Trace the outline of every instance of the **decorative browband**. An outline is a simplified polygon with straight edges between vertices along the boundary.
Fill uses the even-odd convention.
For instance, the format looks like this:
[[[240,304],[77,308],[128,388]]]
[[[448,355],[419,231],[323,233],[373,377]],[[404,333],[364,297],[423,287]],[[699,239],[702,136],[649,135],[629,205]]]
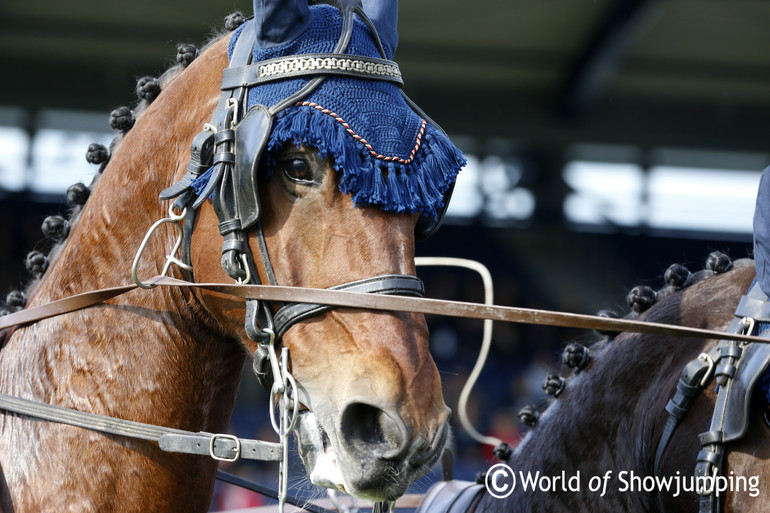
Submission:
[[[295,55],[266,60],[246,66],[237,68],[224,69],[222,89],[233,89],[241,87],[249,87],[273,81],[306,76],[329,75],[338,75],[369,79],[390,81],[402,86],[403,82],[398,64],[393,61],[362,56],[352,56],[344,54],[309,54]]]

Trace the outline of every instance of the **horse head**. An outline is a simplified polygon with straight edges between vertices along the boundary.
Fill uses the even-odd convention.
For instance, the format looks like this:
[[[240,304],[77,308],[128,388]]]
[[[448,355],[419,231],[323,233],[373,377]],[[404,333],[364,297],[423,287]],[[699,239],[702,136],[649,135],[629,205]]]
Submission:
[[[384,287],[387,292],[420,293],[421,285],[414,275],[415,226],[439,213],[463,158],[443,134],[410,108],[393,82],[373,83],[364,75],[278,79],[277,85],[236,86],[236,101],[222,100],[222,70],[228,66],[228,37],[221,37],[199,54],[187,51],[181,65],[156,81],[162,89],[141,105],[140,115],[119,114],[121,133],[101,176],[87,189],[91,197],[68,223],[69,237],[51,253],[49,270],[27,290],[30,308],[85,291],[124,284],[133,261],[137,280],[161,273],[178,242],[176,230],[152,223],[168,214],[168,202],[158,202],[158,193],[174,184],[163,198],[179,197],[174,213],[187,210],[183,257],[192,272],[172,268],[173,275],[208,282],[247,281],[309,287]],[[165,427],[211,433],[226,431],[246,353],[262,357],[275,316],[276,347],[288,349],[290,371],[298,384],[290,396],[300,411],[295,433],[312,482],[377,500],[392,500],[436,461],[449,435],[439,375],[429,353],[427,327],[421,315],[342,308],[281,321],[281,305],[244,301],[203,289],[159,289],[133,291],[105,303],[21,327],[8,334],[0,354],[0,392],[38,402]],[[9,511],[134,509],[168,511],[204,510],[212,493],[216,460],[167,453],[149,441],[106,436],[77,428],[4,413],[0,417],[0,508]],[[346,67],[364,51],[363,62],[394,77],[393,65],[371,57],[378,45],[360,7],[343,22],[338,10],[317,5],[307,34],[335,33],[320,45],[352,56],[340,58]],[[285,98],[284,86],[301,90],[315,80],[315,93],[268,113],[266,131],[248,131],[249,123]],[[375,100],[333,113],[318,102],[342,98],[352,89]],[[288,55],[308,51],[301,42],[275,47]],[[162,226],[143,239],[149,225]],[[253,155],[251,161],[236,163],[241,155]],[[194,135],[210,120],[200,139]]]
[[[243,109],[240,124],[235,124],[233,148],[249,156],[245,161],[236,153],[234,165],[189,177],[202,205],[192,240],[192,260],[196,281],[220,281],[257,273],[260,282],[299,287],[326,288],[388,284],[414,276],[415,229],[448,201],[445,196],[463,159],[442,133],[407,106],[396,84],[359,77],[327,78],[318,86],[290,75],[287,81],[257,83],[231,104]],[[200,297],[210,312],[257,356],[266,349],[258,340],[274,315],[279,343],[290,351],[291,371],[298,384],[294,399],[300,403],[297,434],[301,455],[313,483],[381,501],[394,499],[436,462],[448,437],[448,408],[443,404],[440,379],[428,350],[428,331],[422,315],[339,309],[313,316],[283,313],[291,308],[251,304],[245,329],[241,304],[209,292]],[[372,59],[378,44],[370,26],[358,19],[346,26],[345,14],[326,5],[312,8],[313,20],[303,36],[277,49],[254,49],[254,62],[283,63],[297,54],[316,54],[333,45],[357,59]],[[199,249],[222,237],[226,238],[221,252]],[[237,42],[230,44],[233,61],[240,50]],[[246,39],[247,26],[233,40]],[[289,108],[275,109],[271,106],[289,102]],[[239,230],[222,229],[235,223]],[[213,201],[203,202],[211,193]]]
[[[431,467],[446,442],[448,409],[443,402],[439,375],[428,351],[428,330],[421,315],[336,309],[290,327],[281,340],[291,353],[291,371],[298,384],[301,407],[297,432],[300,450],[310,478],[316,484],[364,496],[382,499],[400,495],[408,484]],[[284,285],[325,288],[378,275],[397,274],[414,275],[414,237],[415,215],[386,213],[374,207],[357,208],[348,196],[339,192],[339,174],[314,149],[290,146],[280,153],[274,176],[262,186],[264,205],[263,231],[278,284]],[[259,347],[244,334],[242,305],[220,296],[204,295],[204,304],[243,341],[252,355]],[[204,281],[222,281],[226,277],[220,265],[218,252],[192,251],[196,277]],[[215,215],[212,208],[203,209],[193,241],[217,239]],[[261,254],[256,235],[248,240],[255,255]],[[268,282],[266,270],[260,265],[260,280]]]

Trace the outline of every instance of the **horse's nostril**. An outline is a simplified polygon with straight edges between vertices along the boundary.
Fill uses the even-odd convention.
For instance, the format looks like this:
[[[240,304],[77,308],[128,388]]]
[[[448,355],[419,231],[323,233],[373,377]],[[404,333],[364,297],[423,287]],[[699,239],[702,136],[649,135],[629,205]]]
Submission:
[[[363,455],[369,454],[379,459],[396,459],[408,449],[409,437],[408,429],[396,412],[389,413],[375,406],[364,403],[352,403],[345,408],[342,414],[340,428],[343,441],[358,454]]]

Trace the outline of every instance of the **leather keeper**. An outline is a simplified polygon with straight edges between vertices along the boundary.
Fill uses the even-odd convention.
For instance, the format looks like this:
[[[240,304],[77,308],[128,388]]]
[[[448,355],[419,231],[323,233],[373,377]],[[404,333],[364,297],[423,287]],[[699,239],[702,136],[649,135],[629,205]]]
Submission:
[[[221,163],[233,165],[235,162],[235,154],[231,152],[221,151],[216,154],[213,161],[214,165],[220,164]]]

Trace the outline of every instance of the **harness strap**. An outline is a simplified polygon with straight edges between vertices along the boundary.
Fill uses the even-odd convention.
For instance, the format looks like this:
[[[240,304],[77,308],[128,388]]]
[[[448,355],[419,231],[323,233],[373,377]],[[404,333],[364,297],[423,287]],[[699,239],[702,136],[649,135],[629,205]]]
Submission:
[[[715,491],[715,478],[722,473],[724,456],[723,431],[724,415],[728,394],[729,385],[719,387],[713,415],[709,431],[701,434],[699,438],[703,448],[698,454],[697,461],[694,474],[697,480],[702,478],[704,486],[697,491],[699,495],[699,513],[719,513],[721,509],[721,499]],[[711,483],[710,488],[706,488],[704,483]]]
[[[750,297],[750,294],[742,297],[736,310],[736,315],[751,318],[758,322],[770,323],[770,302],[759,298]]]
[[[278,461],[283,457],[281,444],[247,439],[241,439],[229,434],[214,434],[203,432],[193,432],[110,417],[10,396],[5,394],[0,394],[0,410],[104,433],[156,442],[163,451],[203,455],[208,455],[215,459],[227,461],[234,461],[239,458],[269,461]]]
[[[659,475],[662,457],[672,438],[675,431],[688,412],[695,399],[711,378],[713,374],[715,362],[719,357],[719,349],[717,345],[707,354],[702,354],[697,358],[688,363],[683,370],[677,385],[675,394],[666,405],[666,410],[669,415],[658,445],[654,462],[654,475]]]
[[[394,82],[402,87],[403,83],[398,64],[393,61],[363,56],[352,56],[348,54],[336,53],[321,53],[319,54],[301,54],[265,60],[246,66],[225,69],[223,73],[222,90],[236,89],[244,87],[250,87],[278,80],[311,76],[328,75],[345,76],[362,79],[373,79]]]
[[[343,290],[353,292],[381,294],[407,295],[420,297],[424,296],[424,287],[422,281],[414,276],[402,275],[384,275],[353,282],[330,288],[329,290]],[[275,332],[277,337],[281,337],[295,324],[309,318],[333,309],[332,306],[322,304],[304,303],[292,303],[279,309],[274,316]]]
[[[478,503],[485,490],[485,486],[470,482],[469,481],[442,481],[434,485],[429,489],[420,505],[415,513],[466,513],[474,508]]]
[[[698,454],[694,475],[698,484],[699,506],[700,513],[719,513],[722,508],[721,499],[716,488],[716,479],[723,471],[725,451],[725,443],[738,439],[746,431],[741,425],[742,420],[735,420],[735,398],[737,394],[744,411],[738,411],[744,416],[748,414],[747,397],[762,370],[766,368],[768,359],[754,350],[756,346],[739,343],[733,338],[723,337],[720,341],[707,355],[703,354],[688,364],[683,371],[674,396],[665,407],[669,415],[657,448],[654,466],[655,475],[659,475],[661,458],[673,435],[674,431],[693,403],[694,399],[710,380],[713,372],[717,386],[717,394],[708,430],[699,435],[699,442],[702,447]],[[756,332],[760,322],[769,321],[770,303],[764,294],[755,283],[741,300],[727,333],[742,333],[750,335]],[[743,373],[741,379],[735,379],[739,371]],[[750,377],[746,379],[746,371]]]
[[[770,343],[770,339],[737,333],[728,333],[712,330],[625,319],[616,319],[591,315],[567,313],[536,309],[424,298],[363,293],[337,290],[250,284],[192,283],[165,276],[157,276],[145,282],[152,287],[160,286],[207,290],[245,299],[325,304],[333,306],[386,311],[398,311],[456,317],[494,320],[498,321],[586,329],[594,329],[699,338],[733,340],[747,342]],[[138,288],[137,284],[132,284],[82,293],[0,317],[0,329],[26,324],[92,306]]]
[[[722,506],[721,498],[715,491],[715,478],[722,473],[725,452],[724,441],[724,435],[727,406],[738,361],[743,353],[743,349],[734,341],[720,342],[720,363],[716,371],[718,390],[713,412],[708,431],[700,434],[699,439],[702,448],[697,457],[697,461],[694,476],[712,484],[709,488],[702,487],[699,491],[699,513],[720,513]],[[736,317],[730,325],[729,331],[745,331],[750,334],[755,326],[753,321],[747,325],[743,322],[745,318]]]

